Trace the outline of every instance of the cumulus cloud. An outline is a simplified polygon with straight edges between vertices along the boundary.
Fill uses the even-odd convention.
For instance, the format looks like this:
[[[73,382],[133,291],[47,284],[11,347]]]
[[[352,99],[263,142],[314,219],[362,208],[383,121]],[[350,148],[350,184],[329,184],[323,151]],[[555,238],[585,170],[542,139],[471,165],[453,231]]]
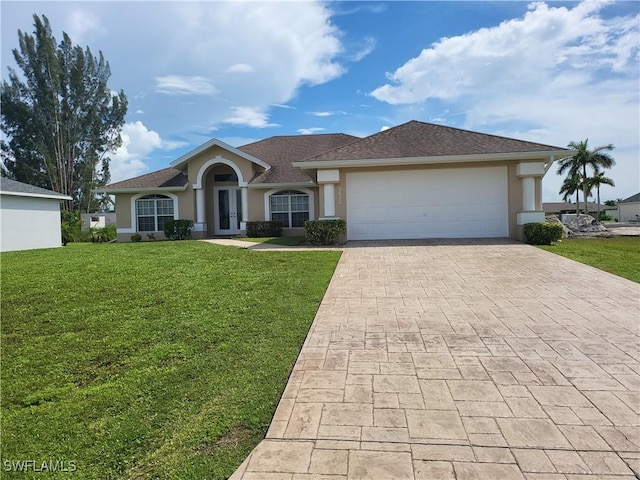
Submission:
[[[608,18],[601,14],[606,2],[586,1],[569,8],[537,2],[529,5],[528,10],[522,17],[505,21],[494,27],[484,28],[454,37],[443,38],[424,49],[393,72],[388,74],[388,82],[372,91],[370,95],[381,101],[397,106],[451,106],[453,111],[464,110],[464,114],[455,118],[455,125],[561,146],[587,138],[595,144],[613,143],[621,149],[617,151],[619,168],[609,173],[624,172],[615,183],[629,182],[628,177],[633,177],[637,189],[637,168],[628,166],[637,161],[639,118],[638,66],[639,54],[640,15]],[[548,188],[545,198],[556,197],[560,179],[548,174],[545,178]],[[437,114],[437,121],[447,123],[453,121],[450,114]],[[630,146],[636,146],[636,159],[626,156],[625,151]]]
[[[276,127],[278,124],[268,122],[268,114],[256,107],[237,106],[232,108],[233,115],[225,119],[224,122],[229,124],[240,125],[257,128]]]
[[[317,133],[325,130],[325,128],[317,127],[312,127],[308,128],[302,128],[297,130],[298,133],[302,135],[309,135]]]
[[[191,76],[168,75],[155,77],[156,85],[156,92],[169,95],[211,95],[217,93],[217,90],[210,80],[201,76]]]
[[[110,165],[111,177],[112,182],[116,182],[126,178],[130,178],[142,174],[147,168],[144,159],[152,152],[163,147],[163,143],[158,133],[149,129],[140,121],[125,123],[121,132],[122,144],[117,150],[110,155],[111,161]]]

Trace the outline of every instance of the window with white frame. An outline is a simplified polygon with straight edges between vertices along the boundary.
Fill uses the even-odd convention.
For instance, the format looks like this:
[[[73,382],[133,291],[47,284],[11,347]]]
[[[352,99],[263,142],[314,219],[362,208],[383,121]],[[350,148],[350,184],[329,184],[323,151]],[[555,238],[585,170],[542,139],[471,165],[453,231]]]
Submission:
[[[287,190],[274,193],[269,198],[270,213],[272,221],[280,221],[284,228],[304,227],[305,220],[309,220],[310,209],[309,208],[309,195],[303,192],[295,190]]]
[[[138,231],[143,232],[154,232],[163,231],[166,221],[174,219],[174,206],[173,199],[163,195],[148,195],[140,198],[136,201],[137,221]]]

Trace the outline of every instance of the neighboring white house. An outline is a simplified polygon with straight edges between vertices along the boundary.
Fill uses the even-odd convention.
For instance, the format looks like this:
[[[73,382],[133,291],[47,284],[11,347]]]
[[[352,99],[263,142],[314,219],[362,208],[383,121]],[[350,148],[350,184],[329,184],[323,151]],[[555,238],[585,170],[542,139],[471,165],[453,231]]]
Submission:
[[[640,221],[640,193],[638,193],[618,202],[619,212],[619,220],[622,222],[636,221]]]
[[[15,181],[2,177],[0,181],[0,252],[10,251],[57,247],[62,246],[61,231],[60,204],[61,200],[70,200],[70,197],[42,188]]]
[[[116,212],[108,212],[104,213],[81,213],[82,229],[99,228],[103,228],[109,225],[116,225]]]

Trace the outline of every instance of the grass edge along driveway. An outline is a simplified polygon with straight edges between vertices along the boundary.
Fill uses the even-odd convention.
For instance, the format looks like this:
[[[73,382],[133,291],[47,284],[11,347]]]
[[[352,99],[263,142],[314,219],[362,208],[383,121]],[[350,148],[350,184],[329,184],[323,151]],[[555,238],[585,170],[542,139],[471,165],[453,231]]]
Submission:
[[[339,252],[255,252],[194,241],[129,244],[72,244],[65,248],[2,254],[2,365],[2,461],[21,460],[75,462],[77,478],[122,478],[221,479],[229,476],[264,436],[290,372],[339,259]],[[19,478],[59,478],[59,474],[29,472]]]
[[[636,282],[640,284],[640,237],[619,237],[607,238],[599,237],[597,238],[584,238],[564,239],[559,243],[549,246],[538,246],[542,249],[571,259]]]

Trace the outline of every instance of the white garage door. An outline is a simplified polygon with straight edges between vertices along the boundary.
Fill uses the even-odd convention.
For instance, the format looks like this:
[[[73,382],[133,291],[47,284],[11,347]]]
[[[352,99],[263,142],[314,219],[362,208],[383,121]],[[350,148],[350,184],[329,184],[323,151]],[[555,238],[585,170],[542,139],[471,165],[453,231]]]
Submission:
[[[350,173],[346,175],[347,191],[347,235],[349,240],[504,237],[508,237],[507,180],[507,167],[484,167],[480,168],[467,168],[358,173]]]

